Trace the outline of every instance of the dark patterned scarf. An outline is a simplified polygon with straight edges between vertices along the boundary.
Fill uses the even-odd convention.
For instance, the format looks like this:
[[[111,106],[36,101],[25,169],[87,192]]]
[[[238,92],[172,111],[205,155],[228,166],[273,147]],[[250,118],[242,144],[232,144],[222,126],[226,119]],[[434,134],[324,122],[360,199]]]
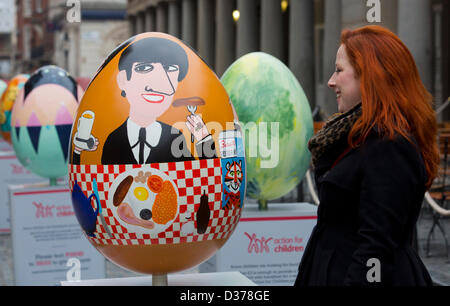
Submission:
[[[360,116],[362,112],[360,103],[345,113],[336,113],[329,118],[324,125],[308,142],[308,149],[310,150],[312,157],[312,164],[314,167],[317,161],[324,153],[330,149],[339,141],[344,137],[347,137],[353,125]]]

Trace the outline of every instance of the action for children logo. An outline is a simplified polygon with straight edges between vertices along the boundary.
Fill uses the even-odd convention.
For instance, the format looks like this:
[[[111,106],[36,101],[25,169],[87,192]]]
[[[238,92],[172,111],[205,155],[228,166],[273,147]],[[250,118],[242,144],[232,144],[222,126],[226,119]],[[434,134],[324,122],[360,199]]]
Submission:
[[[60,217],[73,216],[74,214],[74,210],[73,212],[72,206],[68,205],[57,206],[53,205],[45,205],[40,202],[36,202],[34,201],[31,203],[35,206],[36,210],[35,216],[37,219],[42,218],[47,218],[57,216],[55,217]]]
[[[286,253],[295,252],[304,252],[303,238],[295,236],[294,238],[288,237],[281,237],[277,238],[271,237],[266,237],[262,236],[258,237],[255,233],[251,234],[244,232],[245,236],[249,239],[249,242],[247,250],[249,254],[255,253],[256,254],[269,253],[272,251],[276,253],[281,253],[288,252]]]
[[[11,166],[11,174],[15,175],[16,174],[30,174],[31,172],[27,170],[23,167],[20,165],[14,164],[10,164]]]
[[[250,254],[254,252],[258,254],[258,253],[262,253],[264,252],[269,253],[270,251],[268,244],[273,238],[272,237],[268,238],[263,237],[259,238],[258,239],[255,233],[251,235],[246,232],[243,233],[249,238],[248,253]]]

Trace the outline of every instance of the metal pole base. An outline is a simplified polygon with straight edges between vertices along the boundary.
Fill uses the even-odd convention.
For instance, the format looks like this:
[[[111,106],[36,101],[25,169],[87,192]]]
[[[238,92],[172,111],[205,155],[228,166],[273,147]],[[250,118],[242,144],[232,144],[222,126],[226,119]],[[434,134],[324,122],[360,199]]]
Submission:
[[[167,274],[153,274],[152,277],[152,286],[168,286],[168,279]]]

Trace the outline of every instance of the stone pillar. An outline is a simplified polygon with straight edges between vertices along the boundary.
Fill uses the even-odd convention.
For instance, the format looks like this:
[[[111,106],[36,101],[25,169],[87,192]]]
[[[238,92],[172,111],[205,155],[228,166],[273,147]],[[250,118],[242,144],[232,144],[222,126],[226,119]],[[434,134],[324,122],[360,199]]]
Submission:
[[[214,66],[214,18],[215,14],[214,0],[198,0],[198,23],[197,27],[198,39],[197,43],[198,49],[199,54],[206,63],[212,67]]]
[[[132,36],[136,34],[137,32],[137,20],[136,15],[130,15],[128,16],[129,26],[130,32]]]
[[[238,9],[240,12],[240,17],[237,23],[237,37],[236,54],[238,58],[248,53],[258,51],[259,49],[259,26],[257,16],[257,0],[237,0]]]
[[[196,23],[197,19],[196,8],[196,0],[183,0],[182,5],[182,40],[189,45],[194,49],[197,49],[196,42]]]
[[[290,14],[289,25],[290,29],[289,38],[289,67],[301,85],[307,97],[312,111],[316,105],[315,96],[315,68],[314,45],[314,0],[290,0]]]
[[[181,21],[180,9],[179,5],[177,1],[169,1],[168,4],[168,33],[178,38],[181,38],[181,31],[180,27]]]
[[[167,8],[167,4],[163,2],[160,2],[156,7],[156,30],[159,32],[167,33],[168,31],[168,27]]]
[[[141,34],[139,33],[145,32],[145,18],[144,13],[140,12],[137,14],[136,29],[136,34]]]
[[[146,11],[145,12],[145,31],[147,32],[151,32],[156,31],[156,20],[155,11],[153,7],[149,8],[148,7]]]
[[[336,96],[333,90],[329,89],[327,85],[329,79],[335,71],[335,66],[336,54],[339,47],[342,22],[341,19],[341,0],[325,0],[324,4],[325,10],[324,21],[325,19],[324,28],[323,70],[324,92],[324,101],[322,102],[321,109],[325,115],[327,117],[338,111],[337,106]]]
[[[420,74],[422,81],[429,92],[433,92],[432,63],[432,15],[431,0],[398,0],[398,36],[405,44],[411,52],[414,58]]]
[[[232,15],[233,10],[235,9],[233,1],[227,0],[217,0],[216,5],[216,35],[215,48],[215,70],[218,76],[221,76],[225,71],[233,62],[235,58],[235,24]]]
[[[381,7],[381,24],[379,25],[386,27],[390,30],[395,33],[397,33],[397,24],[398,10],[397,12],[398,5],[397,1],[387,0],[382,0],[380,1]]]
[[[261,0],[261,19],[260,23],[261,35],[261,51],[265,52],[272,55],[276,57],[282,61],[284,61],[284,39],[282,14],[281,9],[280,0]]]

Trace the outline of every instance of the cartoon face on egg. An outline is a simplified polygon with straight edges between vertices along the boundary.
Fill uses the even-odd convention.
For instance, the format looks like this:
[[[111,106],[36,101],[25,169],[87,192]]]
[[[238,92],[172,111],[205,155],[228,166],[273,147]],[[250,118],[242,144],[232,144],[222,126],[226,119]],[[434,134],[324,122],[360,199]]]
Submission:
[[[134,232],[144,234],[155,234],[163,231],[169,227],[176,218],[178,214],[178,197],[176,185],[172,181],[165,173],[156,169],[144,170],[140,169],[134,169],[118,176],[114,181],[111,187],[111,193],[113,196],[107,202],[117,220],[126,228]]]

